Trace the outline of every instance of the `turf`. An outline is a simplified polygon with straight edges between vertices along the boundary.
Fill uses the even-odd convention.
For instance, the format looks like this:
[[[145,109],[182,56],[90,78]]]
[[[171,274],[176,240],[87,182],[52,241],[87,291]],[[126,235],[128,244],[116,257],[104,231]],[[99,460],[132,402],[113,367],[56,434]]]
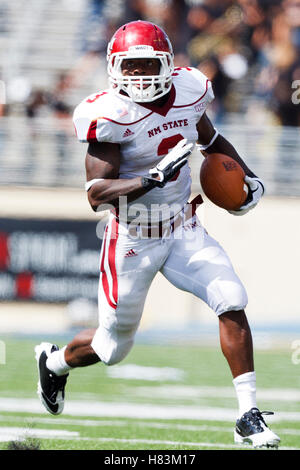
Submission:
[[[0,365],[1,382],[0,389],[0,450],[24,447],[43,450],[201,450],[237,450],[242,448],[233,444],[233,432],[234,420],[227,417],[226,412],[237,408],[231,377],[227,364],[218,347],[198,347],[191,345],[162,346],[137,344],[123,363],[109,368],[100,364],[72,371],[67,384],[67,403],[75,405],[74,412],[55,416],[46,413],[40,405],[36,394],[37,372],[33,348],[41,340],[4,338],[6,349],[6,365]],[[299,396],[300,384],[299,366],[292,363],[290,345],[286,349],[256,351],[255,356],[258,389],[264,392],[259,401],[260,408],[273,411],[282,417],[281,421],[267,417],[268,422],[281,438],[281,449],[300,449],[300,420],[295,419],[300,412]],[[123,378],[118,377],[126,365],[142,366],[137,375]],[[193,410],[211,410],[211,415],[200,419],[193,415]],[[167,374],[158,379],[140,374],[146,371],[152,371]],[[16,434],[8,441],[1,440],[11,430]],[[12,399],[9,410],[2,406],[6,399]],[[37,405],[34,410],[24,408],[28,403]],[[225,413],[222,417],[215,415],[215,409]],[[178,417],[172,417],[172,410],[182,414]],[[13,408],[14,403],[18,403],[18,409]],[[99,411],[98,404],[104,412]],[[52,430],[54,437],[49,435]]]

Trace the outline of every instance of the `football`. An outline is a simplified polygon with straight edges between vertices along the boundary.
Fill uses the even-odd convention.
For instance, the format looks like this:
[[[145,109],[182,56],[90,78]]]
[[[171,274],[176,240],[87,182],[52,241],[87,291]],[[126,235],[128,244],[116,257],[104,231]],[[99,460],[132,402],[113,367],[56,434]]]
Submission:
[[[204,193],[211,202],[218,206],[227,210],[238,210],[247,198],[248,188],[244,181],[245,173],[241,166],[232,158],[227,155],[218,153],[208,154],[203,161],[200,172],[200,182]]]

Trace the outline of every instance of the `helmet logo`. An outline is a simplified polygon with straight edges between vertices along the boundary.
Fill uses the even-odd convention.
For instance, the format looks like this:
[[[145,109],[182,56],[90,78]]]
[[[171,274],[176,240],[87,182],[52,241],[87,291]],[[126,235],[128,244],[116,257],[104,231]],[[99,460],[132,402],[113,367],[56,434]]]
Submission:
[[[134,46],[130,46],[128,50],[130,52],[142,51],[143,52],[148,51],[152,51],[155,49],[152,46],[148,45],[132,45]]]

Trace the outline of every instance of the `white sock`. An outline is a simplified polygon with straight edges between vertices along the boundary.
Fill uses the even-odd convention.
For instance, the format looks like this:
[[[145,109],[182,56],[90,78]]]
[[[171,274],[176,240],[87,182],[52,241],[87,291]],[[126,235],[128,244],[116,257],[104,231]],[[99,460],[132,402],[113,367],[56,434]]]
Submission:
[[[233,379],[233,382],[235,389],[238,401],[239,409],[239,418],[246,412],[252,408],[257,407],[256,398],[256,374],[253,370],[253,372],[248,372],[240,375]]]
[[[64,375],[68,373],[68,372],[73,368],[69,366],[65,360],[65,356],[64,354],[67,346],[66,346],[61,349],[57,351],[55,351],[48,356],[46,363],[47,368],[53,372],[58,376]]]

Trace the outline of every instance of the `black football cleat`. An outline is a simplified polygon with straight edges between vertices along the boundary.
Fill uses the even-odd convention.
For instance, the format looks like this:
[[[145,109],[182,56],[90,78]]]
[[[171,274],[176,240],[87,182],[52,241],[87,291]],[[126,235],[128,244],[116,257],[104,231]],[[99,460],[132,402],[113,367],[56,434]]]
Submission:
[[[59,350],[58,346],[48,343],[43,342],[35,347],[35,359],[36,357],[39,376],[38,387],[37,392],[43,405],[51,414],[56,415],[62,413],[64,406],[64,399],[65,393],[64,391],[67,379],[69,374],[58,376],[47,368],[46,363],[48,356],[53,352]]]
[[[269,429],[262,416],[263,415],[271,415],[275,413],[267,411],[261,411],[257,408],[253,408],[247,412],[243,414],[241,418],[237,420],[235,429],[234,434],[234,441],[237,443],[253,444],[251,445],[255,448],[263,447],[272,448],[270,447],[277,448],[280,442],[280,438],[273,432]]]

